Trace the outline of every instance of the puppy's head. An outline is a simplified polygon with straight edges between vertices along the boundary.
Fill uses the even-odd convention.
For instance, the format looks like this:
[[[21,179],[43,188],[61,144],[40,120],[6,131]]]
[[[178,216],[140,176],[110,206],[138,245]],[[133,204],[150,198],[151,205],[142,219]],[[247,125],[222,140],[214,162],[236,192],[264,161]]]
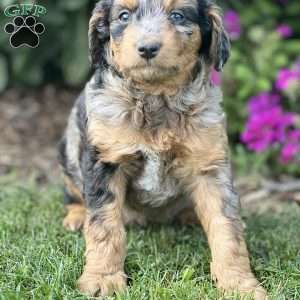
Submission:
[[[208,65],[214,66],[219,72],[229,57],[229,40],[224,28],[218,8],[208,0],[102,0],[97,4],[90,21],[89,35],[90,43],[90,53],[92,64],[96,67],[102,64],[111,64],[125,77],[135,82],[151,84],[161,83],[175,80],[178,84],[178,78],[186,82],[196,67],[199,57],[203,57]]]

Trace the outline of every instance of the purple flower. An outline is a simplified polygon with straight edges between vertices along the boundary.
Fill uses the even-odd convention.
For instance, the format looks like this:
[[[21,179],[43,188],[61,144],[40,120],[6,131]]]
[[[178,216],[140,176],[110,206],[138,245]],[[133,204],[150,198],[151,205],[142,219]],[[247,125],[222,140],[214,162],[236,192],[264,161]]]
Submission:
[[[297,159],[298,157],[298,162],[300,162],[300,129],[295,129],[288,132],[287,137],[287,141],[281,150],[280,160],[285,164],[287,164]]]
[[[296,119],[293,113],[284,112],[279,102],[280,100],[279,96],[269,93],[263,93],[251,98],[248,105],[249,117],[244,131],[241,136],[241,140],[246,144],[248,149],[258,152],[264,151],[277,143],[282,143],[286,141],[286,133],[289,127],[293,126]]]
[[[240,37],[241,33],[241,24],[240,17],[236,11],[233,10],[229,10],[225,12],[224,17],[224,21],[225,27],[228,32],[231,39],[234,40],[238,39]]]
[[[250,99],[248,103],[248,110],[251,114],[258,113],[263,111],[267,111],[271,108],[278,105],[280,101],[280,96],[276,94],[272,94],[267,92],[262,92],[262,93],[255,96],[251,98]]]
[[[291,84],[296,83],[294,82],[300,81],[300,67],[298,71],[298,69],[297,65],[295,69],[289,69],[285,68],[280,70],[277,76],[277,79],[275,84],[277,89],[280,90],[287,90]]]
[[[217,86],[221,85],[221,81],[222,81],[220,73],[218,72],[213,68],[211,72],[211,80],[213,84]]]
[[[282,24],[278,26],[276,30],[278,34],[279,34],[281,38],[288,38],[292,36],[293,35],[293,31],[291,27],[289,25],[285,24]]]

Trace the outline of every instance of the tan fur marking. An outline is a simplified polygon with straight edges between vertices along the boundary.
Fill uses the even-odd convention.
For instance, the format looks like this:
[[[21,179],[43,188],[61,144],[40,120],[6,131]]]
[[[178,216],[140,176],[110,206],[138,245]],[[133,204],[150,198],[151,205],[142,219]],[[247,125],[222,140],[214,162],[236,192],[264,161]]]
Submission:
[[[76,187],[72,181],[68,176],[64,176],[64,183],[68,193],[78,200],[79,202],[84,203],[84,201],[81,193],[77,187]]]
[[[81,204],[74,204],[70,205],[66,205],[67,213],[67,214],[63,221],[63,225],[66,230],[71,231],[76,231],[82,228],[85,221],[86,215],[86,208]]]
[[[102,296],[112,295],[116,291],[121,292],[126,286],[126,276],[124,272],[124,264],[126,252],[126,243],[125,232],[122,213],[122,209],[124,201],[125,189],[125,182],[122,174],[117,173],[109,185],[109,187],[115,196],[115,200],[111,203],[106,205],[97,212],[88,213],[84,228],[84,232],[86,243],[86,250],[85,255],[86,261],[83,273],[78,282],[79,290],[93,296],[100,294]],[[98,220],[91,221],[94,215],[97,214]]]
[[[167,11],[170,11],[179,7],[179,8],[184,6],[197,7],[197,1],[195,0],[164,0],[163,3],[164,6]]]
[[[115,0],[115,5],[117,5],[121,6],[130,10],[133,10],[137,8],[138,6],[138,0],[117,0],[116,2]]]
[[[173,165],[175,177],[181,178],[187,184],[186,180],[192,177],[202,176],[208,172],[215,170],[219,167],[219,164],[226,160],[228,153],[227,139],[224,128],[220,126],[210,128],[202,128],[192,132],[194,134],[189,134],[182,144],[177,145],[175,152],[175,159]]]
[[[84,204],[84,200],[79,190],[68,176],[64,176],[64,182],[67,193],[73,197],[79,202],[75,204],[66,205],[67,214],[66,215],[63,221],[63,225],[66,230],[71,231],[76,231],[82,228],[84,223],[86,214],[86,210]]]
[[[136,224],[142,226],[146,226],[147,222],[145,216],[141,213],[137,211],[132,209],[128,206],[124,206],[123,211],[123,215],[124,223],[127,225],[131,225]]]
[[[134,131],[124,128],[110,128],[102,123],[97,121],[92,120],[89,124],[89,128],[88,132],[89,134],[90,142],[95,145],[100,149],[101,155],[101,160],[114,163],[120,163],[124,159],[128,158],[130,155],[134,155],[137,151],[137,146],[139,139],[137,134],[136,136]]]

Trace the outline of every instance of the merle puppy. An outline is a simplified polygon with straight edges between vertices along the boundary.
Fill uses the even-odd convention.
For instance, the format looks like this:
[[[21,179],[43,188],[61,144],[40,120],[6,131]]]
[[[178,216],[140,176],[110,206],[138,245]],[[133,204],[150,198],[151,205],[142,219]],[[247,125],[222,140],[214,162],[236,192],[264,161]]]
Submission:
[[[243,229],[239,214],[239,200],[233,189],[224,114],[220,105],[222,98],[220,89],[211,85],[210,76],[212,68],[220,71],[229,57],[229,40],[222,23],[219,9],[209,0],[101,0],[96,6],[90,21],[89,33],[90,55],[95,73],[78,99],[71,113],[66,131],[60,147],[60,158],[65,177],[65,202],[68,213],[64,220],[64,227],[70,230],[77,230],[83,226],[86,246],[84,271],[78,282],[80,290],[90,295],[108,295],[126,288],[126,276],[124,272],[124,264],[126,253],[126,224],[135,223],[144,225],[148,222],[169,222],[176,220],[201,223],[207,235],[212,254],[211,273],[219,288],[228,291],[238,291],[244,294],[251,294],[254,299],[265,299],[266,294],[251,271],[247,249],[242,233]]]

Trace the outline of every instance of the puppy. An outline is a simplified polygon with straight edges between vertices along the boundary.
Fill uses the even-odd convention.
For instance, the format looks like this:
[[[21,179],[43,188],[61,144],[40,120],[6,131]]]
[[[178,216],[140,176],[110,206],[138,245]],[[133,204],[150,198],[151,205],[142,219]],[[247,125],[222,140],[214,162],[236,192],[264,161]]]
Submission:
[[[238,291],[244,294],[253,294],[254,299],[265,299],[266,294],[251,271],[246,245],[244,241],[239,213],[239,200],[233,188],[224,115],[220,104],[222,97],[220,90],[210,84],[210,73],[212,68],[220,71],[229,57],[229,40],[223,26],[218,8],[208,0],[101,0],[96,6],[91,17],[89,29],[89,44],[91,61],[96,71],[78,99],[71,113],[65,134],[60,145],[60,160],[65,176],[65,202],[68,212],[63,225],[70,230],[77,230],[83,226],[86,246],[84,271],[78,282],[79,289],[86,294],[106,296],[125,289],[126,279],[124,264],[126,253],[126,240],[125,225],[131,223],[144,225],[148,222],[170,222],[174,220],[201,222],[208,239],[212,254],[211,273],[219,288],[229,291]]]

